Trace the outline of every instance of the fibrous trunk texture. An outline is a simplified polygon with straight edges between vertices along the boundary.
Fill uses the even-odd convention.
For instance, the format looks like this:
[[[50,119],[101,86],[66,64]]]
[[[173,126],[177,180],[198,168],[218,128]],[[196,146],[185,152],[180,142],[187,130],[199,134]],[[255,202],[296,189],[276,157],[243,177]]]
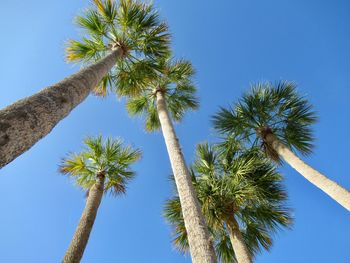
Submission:
[[[268,134],[266,137],[266,142],[270,144],[277,153],[291,166],[309,181],[327,194],[337,202],[349,211],[350,211],[350,192],[335,182],[331,180],[324,175],[319,172],[308,165],[295,155],[291,150],[278,140],[278,138],[272,134]]]
[[[238,263],[252,263],[252,259],[248,249],[239,228],[239,226],[235,218],[233,216],[227,220],[226,223],[229,233],[231,244],[232,246]]]
[[[105,175],[99,175],[94,186],[90,190],[87,198],[86,205],[79,223],[69,247],[61,263],[79,263],[82,257],[87,244],[97,213],[98,209],[100,205],[103,194],[104,189],[104,185]]]
[[[190,251],[193,263],[217,263],[217,259],[213,247],[208,231],[207,225],[201,212],[200,205],[195,192],[189,172],[187,167],[171,120],[167,108],[165,99],[162,91],[157,91],[157,109],[160,122],[172,168],[181,204],[183,216],[188,237]]]
[[[54,85],[50,86],[31,96],[18,101],[0,111],[0,168],[4,166],[29,149],[38,141],[49,133],[54,128],[57,123],[65,117],[79,104],[88,96],[90,92],[108,72],[113,66],[117,59],[121,57],[122,53],[119,49],[117,49],[100,61],[86,68]]]

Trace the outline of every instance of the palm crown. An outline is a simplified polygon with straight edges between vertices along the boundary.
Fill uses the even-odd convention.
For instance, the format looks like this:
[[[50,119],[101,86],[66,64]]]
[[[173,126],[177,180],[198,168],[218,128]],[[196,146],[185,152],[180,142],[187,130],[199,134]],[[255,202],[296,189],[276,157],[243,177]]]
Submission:
[[[231,262],[234,257],[234,252],[225,225],[225,221],[234,216],[238,221],[241,231],[251,255],[258,253],[262,248],[269,249],[272,244],[272,235],[280,228],[289,226],[292,222],[290,214],[284,203],[286,199],[286,194],[281,184],[281,175],[265,160],[261,158],[255,150],[244,152],[232,148],[228,151],[221,149],[223,145],[211,147],[207,144],[202,144],[197,147],[197,157],[194,163],[192,173],[193,183],[202,206],[202,210],[207,220],[214,242],[216,251],[222,262]],[[182,216],[180,202],[178,196],[167,201],[165,208],[165,216],[174,228],[175,235],[174,244],[181,251],[188,251],[187,236]]]
[[[123,75],[124,69],[141,59],[147,58],[153,60],[160,56],[168,54],[169,37],[168,30],[166,23],[160,21],[159,15],[154,9],[152,5],[130,0],[120,0],[118,3],[113,0],[93,0],[93,4],[92,8],[85,10],[84,15],[76,17],[76,22],[84,31],[87,36],[82,37],[80,41],[74,40],[69,40],[66,52],[67,61],[81,61],[88,64],[95,62],[106,56],[111,50],[118,47],[123,51],[123,59],[116,61],[116,65],[101,81],[94,91],[97,95],[106,96],[109,89],[114,89],[118,73]]]
[[[282,142],[293,150],[297,150],[303,154],[307,154],[311,152],[313,147],[313,140],[312,131],[310,125],[316,122],[317,118],[312,110],[312,107],[305,98],[299,95],[296,91],[296,87],[293,82],[283,81],[276,84],[268,83],[259,83],[253,86],[250,92],[246,94],[231,108],[222,108],[213,118],[214,125],[217,130],[244,141],[249,141],[254,147],[258,142],[262,145],[268,155],[275,160],[279,160],[278,154],[269,145],[264,142],[264,138],[267,133],[272,133]]]
[[[118,81],[118,85],[117,91],[119,95],[124,95],[128,97],[128,101],[126,106],[128,111],[131,115],[146,115],[145,125],[146,131],[152,131],[160,128],[160,124],[157,111],[156,102],[156,93],[161,92],[164,94],[168,110],[173,120],[178,122],[181,121],[186,110],[190,109],[194,110],[198,108],[199,103],[195,95],[196,89],[192,79],[195,72],[190,62],[185,60],[172,60],[168,57],[159,60],[155,63],[151,61],[144,60],[134,64],[130,69],[127,76],[132,76],[131,80],[127,81],[123,80]],[[143,66],[149,70],[148,76],[140,76],[138,68]]]
[[[84,141],[86,148],[81,152],[77,154],[72,154],[63,160],[60,166],[60,173],[67,174],[74,178],[77,184],[85,190],[89,190],[95,183],[98,175],[102,173],[106,177],[104,191],[107,192],[109,191],[114,194],[125,193],[127,182],[134,177],[135,173],[130,169],[130,165],[137,161],[141,156],[140,150],[128,146],[124,146],[122,141],[109,138],[107,140],[103,141],[101,136],[95,138],[91,137],[86,138]]]

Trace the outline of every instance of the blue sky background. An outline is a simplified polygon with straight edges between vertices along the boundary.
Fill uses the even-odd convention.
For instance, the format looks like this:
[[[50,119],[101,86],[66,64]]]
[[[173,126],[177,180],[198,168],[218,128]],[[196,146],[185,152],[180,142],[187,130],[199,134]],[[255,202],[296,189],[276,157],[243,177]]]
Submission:
[[[269,0],[173,1],[159,0],[154,3],[171,26],[175,56],[190,58],[198,71],[197,78],[201,107],[197,112],[188,114],[183,124],[176,127],[187,161],[193,160],[195,145],[199,142],[214,138],[209,118],[218,108],[234,102],[248,87],[250,83],[262,80],[295,80],[299,85],[299,92],[307,95],[321,119],[315,127],[316,147],[313,155],[306,161],[350,190],[349,155],[349,143],[350,55],[350,3],[345,0]],[[134,167],[139,176],[130,184],[127,196],[115,198],[105,195],[89,243],[82,262],[126,262],[130,263],[189,262],[191,258],[182,256],[171,247],[170,229],[161,216],[164,200],[171,196],[172,190],[168,178],[170,166],[161,134],[148,134],[143,131],[141,120],[129,119],[122,103],[112,96],[104,100],[90,96],[48,135],[31,149],[0,171],[0,262],[13,263],[22,262],[37,263],[60,262],[70,241],[85,204],[84,194],[67,178],[57,173],[57,167],[61,158],[71,151],[79,151],[84,136],[100,134],[121,137],[143,150],[143,159]],[[75,15],[88,5],[89,1],[68,0],[54,1],[33,0],[29,1],[1,0],[0,69],[1,91],[0,108],[56,82],[78,70],[79,66],[67,65],[64,61],[64,43],[69,38],[77,38],[78,32],[72,22]],[[270,253],[263,253],[257,257],[256,263],[279,262],[331,262],[344,263],[349,262],[350,213],[313,186],[286,165],[281,169],[290,195],[289,205],[294,209],[295,223],[293,230],[280,232]]]

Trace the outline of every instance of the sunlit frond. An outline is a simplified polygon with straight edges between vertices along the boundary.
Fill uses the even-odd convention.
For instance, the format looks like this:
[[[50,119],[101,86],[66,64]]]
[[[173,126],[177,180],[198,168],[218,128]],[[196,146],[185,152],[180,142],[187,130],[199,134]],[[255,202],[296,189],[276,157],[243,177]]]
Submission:
[[[128,112],[131,116],[140,115],[141,115],[146,112],[147,112],[149,105],[148,106],[149,100],[150,99],[146,96],[140,96],[128,100],[126,104],[126,108]]]
[[[199,107],[199,104],[196,97],[192,96],[181,95],[179,94],[174,93],[168,97],[168,109],[174,121],[179,122],[183,119],[185,113],[188,109],[195,110]]]
[[[96,6],[98,11],[102,17],[103,19],[107,24],[114,25],[116,19],[118,14],[118,8],[116,2],[112,0],[93,0],[93,1]]]
[[[214,115],[213,120],[214,125],[219,133],[234,134],[241,139],[251,145],[256,146],[259,141],[266,153],[274,160],[279,160],[278,154],[274,151],[272,147],[264,141],[265,132],[271,132],[282,142],[293,150],[298,151],[303,154],[308,154],[312,151],[314,138],[313,137],[311,127],[317,120],[315,113],[306,98],[297,94],[295,82],[281,81],[275,84],[269,83],[259,83],[252,86],[251,91],[243,95],[241,99],[231,108],[221,108],[218,113]]]
[[[71,40],[67,43],[66,52],[66,60],[69,62],[77,62],[85,60],[88,61],[94,58],[98,53],[99,52],[103,52],[105,51],[105,47],[103,43],[97,39],[92,39],[92,40],[84,38],[83,37],[81,42],[73,40]]]
[[[121,67],[117,75],[116,87],[118,96],[122,96],[133,97],[142,95],[145,89],[149,88],[150,84],[158,78],[157,71],[159,68],[157,64],[153,61],[149,59],[143,59],[145,60],[136,61],[130,64],[127,64]]]
[[[102,78],[102,79],[92,92],[93,92],[94,95],[101,97],[106,97],[113,88],[115,79],[115,76],[114,76],[109,73],[110,74],[108,74]]]
[[[195,75],[195,71],[193,67],[191,62],[187,60],[179,60],[171,63],[170,63],[167,75],[168,75],[169,79],[173,82],[181,84],[182,82],[186,82],[185,83]]]
[[[145,87],[152,77],[153,71],[156,69],[154,61],[158,60],[160,56],[167,56],[169,53],[170,37],[166,23],[160,19],[159,14],[152,4],[143,3],[136,0],[122,0],[118,1],[108,0],[93,0],[91,7],[85,10],[81,15],[76,18],[76,23],[83,29],[84,35],[80,40],[71,40],[67,43],[66,54],[66,60],[69,62],[81,62],[85,66],[100,60],[110,53],[114,48],[118,48],[122,51],[115,64],[111,70],[93,91],[96,95],[105,96],[111,91],[116,92],[118,96],[130,96],[141,95],[141,91],[140,87]]]
[[[107,32],[107,27],[103,20],[101,18],[97,11],[92,9],[89,9],[85,11],[84,15],[76,17],[76,22],[78,26],[85,30],[89,33],[94,36],[102,36],[106,34]]]
[[[206,143],[208,142],[197,145],[196,152],[196,159],[194,163],[193,167],[199,174],[204,175],[213,175],[216,169],[217,156],[216,154],[208,143]]]
[[[118,194],[125,193],[127,184],[135,175],[134,171],[130,169],[131,165],[141,158],[141,151],[130,146],[124,145],[123,140],[108,138],[104,141],[101,135],[96,137],[87,137],[84,141],[85,149],[78,154],[73,154],[64,159],[63,160],[60,166],[60,170],[63,174],[67,174],[73,176],[77,184],[84,189],[88,190],[95,184],[97,176],[103,171],[106,177],[104,191],[114,194]]]
[[[158,26],[153,28],[145,34],[141,35],[137,43],[139,47],[138,49],[144,53],[147,56],[153,59],[157,59],[157,57],[163,57],[168,56],[170,52],[168,46],[169,41],[170,43],[170,35],[168,32],[168,28],[167,24],[163,22]]]

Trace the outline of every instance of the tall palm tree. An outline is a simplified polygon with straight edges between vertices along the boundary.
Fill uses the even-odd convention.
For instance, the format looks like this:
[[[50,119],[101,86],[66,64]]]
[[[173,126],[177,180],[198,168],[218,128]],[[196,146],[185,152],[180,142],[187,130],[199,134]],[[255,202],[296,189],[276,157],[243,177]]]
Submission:
[[[291,82],[284,81],[274,85],[270,83],[261,83],[253,86],[251,91],[243,96],[241,100],[232,108],[228,109],[222,108],[214,117],[214,124],[216,129],[220,132],[231,134],[235,134],[239,138],[248,142],[252,145],[260,144],[265,153],[272,159],[279,162],[281,158],[290,165],[310,182],[323,191],[345,208],[350,211],[350,192],[335,182],[331,180],[301,160],[294,152],[299,152],[304,155],[311,153],[313,145],[312,131],[310,125],[316,122],[316,117],[311,106],[305,98],[297,94],[295,84]]]
[[[152,5],[130,0],[121,0],[117,2],[110,0],[93,0],[93,5],[75,20],[84,31],[84,36],[80,41],[70,40],[67,47],[67,62],[83,62],[87,67],[75,74],[29,97],[16,102],[0,111],[0,168],[4,166],[29,149],[39,140],[45,136],[65,117],[93,91],[98,94],[105,95],[108,87],[115,79],[115,75],[119,68],[133,63],[141,58],[153,59],[168,53],[169,34],[167,32],[167,25],[160,21],[158,13],[154,10]]]
[[[200,144],[197,149],[197,157],[193,167],[192,180],[201,204],[203,213],[207,220],[215,245],[216,252],[222,262],[227,263],[235,262],[242,263],[251,263],[255,255],[263,249],[269,250],[272,244],[272,235],[280,228],[290,226],[292,221],[289,210],[285,205],[286,194],[281,184],[282,177],[268,162],[259,156],[254,151],[246,152],[241,152],[233,148],[222,151],[211,147],[207,144]],[[173,227],[175,236],[174,244],[180,251],[184,252],[188,250],[187,233],[183,225],[183,219],[181,211],[181,205],[177,196],[176,196],[166,202],[164,213],[166,219]]]
[[[192,259],[194,263],[213,263],[217,261],[204,218],[201,212],[200,206],[193,187],[191,180],[173,124],[173,120],[177,121],[181,121],[187,109],[195,110],[198,106],[198,101],[194,94],[196,89],[192,81],[194,71],[190,62],[184,60],[176,61],[169,59],[163,59],[155,64],[151,61],[141,61],[139,65],[136,65],[118,76],[119,80],[117,90],[118,94],[128,96],[127,107],[128,112],[132,115],[145,115],[145,127],[147,131],[162,130],[176,183],[183,210],[185,224],[189,237],[189,243]],[[140,66],[147,67],[152,74],[148,74],[146,78],[138,74],[136,69]],[[124,76],[128,76],[125,81]]]
[[[74,179],[76,183],[88,192],[86,205],[79,223],[69,247],[62,261],[64,263],[79,263],[82,257],[88,241],[101,201],[103,194],[109,192],[115,195],[124,194],[126,190],[126,184],[135,176],[134,172],[130,169],[130,165],[137,161],[141,155],[140,151],[129,146],[124,146],[122,141],[109,138],[103,141],[101,136],[95,138],[89,137],[83,142],[87,148],[78,154],[73,154],[63,160],[59,170],[64,174],[67,174]]]

